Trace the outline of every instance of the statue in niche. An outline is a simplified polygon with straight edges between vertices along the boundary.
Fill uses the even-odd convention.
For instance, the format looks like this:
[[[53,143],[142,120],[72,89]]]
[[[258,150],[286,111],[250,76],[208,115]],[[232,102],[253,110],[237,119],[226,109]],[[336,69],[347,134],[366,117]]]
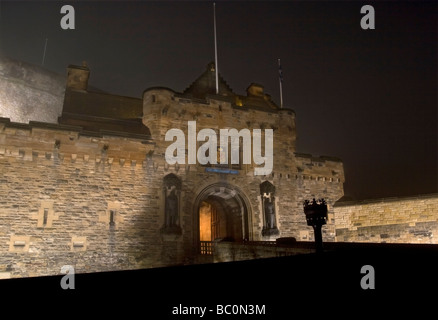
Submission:
[[[265,216],[266,228],[268,229],[272,229],[276,228],[275,221],[275,210],[274,201],[270,201],[272,200],[269,198],[265,198]]]
[[[182,232],[180,225],[179,218],[179,193],[181,189],[181,181],[175,174],[170,174],[165,176],[163,180],[164,210],[164,223],[161,229],[161,234],[174,235],[180,235]]]
[[[264,181],[260,186],[260,192],[264,217],[264,223],[262,231],[262,236],[271,236],[278,235],[279,231],[276,224],[276,220],[275,197],[275,186],[268,181]]]
[[[166,198],[165,203],[165,207],[166,227],[169,228],[174,227],[178,225],[178,197],[177,197],[175,188],[173,188],[169,195]]]

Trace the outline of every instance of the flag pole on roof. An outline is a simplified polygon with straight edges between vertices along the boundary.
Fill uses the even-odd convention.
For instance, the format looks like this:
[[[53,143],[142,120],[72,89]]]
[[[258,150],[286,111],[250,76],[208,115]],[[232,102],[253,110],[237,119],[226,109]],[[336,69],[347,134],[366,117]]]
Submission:
[[[46,53],[48,38],[46,38],[45,41],[44,49],[43,54],[42,61],[41,65],[44,66]]]
[[[280,96],[280,107],[283,108],[283,103],[282,86],[283,78],[282,74],[282,70],[281,66],[280,59],[278,59],[279,73],[279,80]]]
[[[215,54],[215,72],[216,90],[216,94],[219,94],[219,90],[218,75],[218,64],[217,49],[217,45],[216,26],[216,11],[215,9],[216,5],[217,4],[213,3],[214,15],[214,36]]]

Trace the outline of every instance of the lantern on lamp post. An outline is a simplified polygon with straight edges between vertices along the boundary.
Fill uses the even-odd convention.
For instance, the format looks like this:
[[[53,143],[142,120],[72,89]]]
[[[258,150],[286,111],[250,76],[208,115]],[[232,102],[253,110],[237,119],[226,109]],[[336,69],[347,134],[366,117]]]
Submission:
[[[322,237],[322,233],[321,231],[322,225],[326,224],[327,218],[327,205],[324,199],[319,199],[317,200],[313,199],[313,201],[305,200],[303,204],[304,210],[305,216],[306,214],[307,225],[312,226],[314,230],[316,252],[319,253],[323,251]]]

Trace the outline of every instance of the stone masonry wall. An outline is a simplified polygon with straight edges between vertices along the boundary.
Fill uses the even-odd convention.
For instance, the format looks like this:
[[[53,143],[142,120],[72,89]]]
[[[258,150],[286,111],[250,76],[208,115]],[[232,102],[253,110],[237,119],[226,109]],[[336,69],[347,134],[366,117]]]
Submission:
[[[334,225],[332,205],[343,196],[344,175],[342,162],[332,158],[316,158],[309,155],[295,155],[295,113],[290,110],[270,111],[232,106],[230,102],[212,97],[204,101],[182,97],[168,89],[158,88],[145,91],[143,99],[144,113],[143,121],[150,130],[156,146],[153,158],[159,169],[164,166],[164,173],[173,173],[183,177],[184,199],[184,223],[193,227],[194,212],[193,204],[197,194],[204,188],[214,183],[221,182],[228,183],[243,190],[251,206],[252,219],[251,232],[253,236],[251,240],[274,240],[279,237],[294,237],[298,240],[313,241],[313,229],[306,224],[302,203],[304,199],[325,198],[329,205],[329,220],[327,226],[323,228],[324,241],[334,241]],[[196,121],[197,131],[206,128],[217,130],[224,128],[247,129],[251,131],[255,129],[272,128],[274,132],[274,143],[273,148],[274,164],[272,173],[265,176],[254,176],[254,164],[242,165],[237,175],[231,175],[205,172],[205,168],[199,165],[186,164],[182,165],[169,165],[163,162],[165,150],[173,142],[165,142],[164,137],[167,131],[173,128],[182,130],[187,136],[187,121]],[[267,180],[276,187],[276,203],[277,223],[280,234],[274,237],[262,237],[261,232],[263,224],[260,191],[260,184]],[[186,247],[193,243],[194,234],[186,235]]]
[[[335,206],[336,232],[336,241],[343,242],[364,242],[397,243],[438,243],[438,194],[432,194],[428,195],[421,195],[416,197],[396,198],[392,198],[364,201],[357,203],[340,203]]]
[[[289,236],[293,236],[299,241],[314,241],[314,235],[313,228],[307,225],[303,208],[303,201],[322,198],[326,199],[328,210],[328,215],[327,224],[322,227],[323,241],[335,241],[335,224],[333,207],[336,201],[340,199],[343,195],[343,184],[345,180],[344,176],[343,165],[338,159],[325,157],[313,157],[309,155],[300,154],[296,154],[297,174],[295,178],[296,187],[295,202],[294,200],[295,207],[294,211],[297,212],[295,219],[291,219],[290,224],[292,231]]]
[[[153,146],[140,140],[112,137],[87,137],[67,128],[57,127],[57,129],[13,124],[4,121],[0,126],[0,271],[1,277],[34,276],[59,274],[63,265],[73,265],[77,273],[129,269],[158,266],[166,263],[161,257],[161,240],[158,233],[160,223],[157,208],[157,185],[152,174],[148,175],[144,162],[147,152]],[[111,211],[115,225],[109,226]]]
[[[183,189],[183,197],[182,228],[187,231],[183,234],[184,248],[191,248],[196,241],[196,232],[194,232],[196,215],[194,206],[196,197],[202,190],[215,183],[224,183],[234,186],[243,192],[250,206],[251,220],[250,232],[253,240],[262,240],[261,232],[263,224],[261,215],[260,184],[267,179],[274,184],[284,178],[287,183],[287,191],[293,193],[295,188],[293,177],[296,170],[294,163],[295,139],[295,123],[293,111],[289,110],[267,112],[262,110],[232,107],[230,101],[212,98],[207,101],[199,101],[195,99],[187,99],[170,90],[160,88],[147,90],[144,95],[143,123],[150,129],[152,137],[156,145],[153,161],[158,164],[158,171],[163,167],[163,173],[172,173],[182,177]],[[254,170],[255,166],[253,162],[249,164],[243,164],[236,174],[226,174],[206,172],[206,168],[198,164],[180,164],[168,165],[164,160],[166,148],[173,142],[163,141],[167,131],[174,128],[182,130],[188,140],[188,121],[196,121],[196,132],[206,128],[218,131],[223,128],[248,129],[252,132],[254,128],[261,129],[263,137],[265,128],[274,129],[274,142],[273,151],[274,157],[273,172],[266,176],[254,176]],[[277,217],[284,212],[282,206],[287,200],[282,198],[283,189],[279,188],[279,196],[276,203]],[[204,142],[199,142],[195,144],[197,149]],[[188,148],[186,143],[186,154]]]
[[[147,268],[197,262],[199,240],[197,236],[197,204],[199,194],[211,185],[224,184],[230,186],[227,192],[237,190],[244,199],[250,215],[249,230],[251,241],[271,241],[279,237],[294,237],[298,240],[313,241],[313,229],[307,226],[302,205],[303,199],[324,198],[329,202],[329,222],[323,229],[325,242],[334,238],[332,211],[332,204],[342,196],[344,179],[342,165],[339,160],[295,154],[295,113],[290,110],[269,111],[249,108],[237,108],[225,99],[213,99],[201,101],[187,99],[167,89],[153,89],[145,92],[143,122],[150,130],[152,137],[133,135],[97,135],[83,134],[81,127],[32,122],[25,124],[12,123],[7,119],[0,119],[0,278],[50,275],[59,274],[63,265],[73,265],[77,273]],[[187,133],[187,121],[197,120],[197,132],[204,128],[233,128],[237,129],[272,128],[274,132],[274,163],[272,172],[264,176],[254,176],[254,164],[244,164],[233,174],[208,172],[205,166],[194,164],[169,165],[165,160],[165,151],[171,142],[163,140],[168,129],[177,128]],[[164,234],[160,232],[165,220],[165,202],[163,178],[171,172],[181,180],[180,213],[181,234]],[[263,223],[260,184],[266,181],[275,186],[275,206],[279,235],[262,236]]]

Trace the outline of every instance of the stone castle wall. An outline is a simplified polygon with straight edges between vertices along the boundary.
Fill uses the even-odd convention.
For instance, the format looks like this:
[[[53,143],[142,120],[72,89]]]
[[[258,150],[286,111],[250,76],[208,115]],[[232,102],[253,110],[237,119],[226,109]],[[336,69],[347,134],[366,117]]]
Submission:
[[[253,241],[274,240],[279,237],[294,237],[300,240],[313,241],[313,231],[306,224],[302,206],[303,198],[328,198],[330,214],[332,204],[343,195],[343,174],[341,162],[295,154],[295,138],[294,113],[289,110],[267,112],[260,110],[236,110],[229,102],[212,99],[208,101],[184,100],[170,90],[146,91],[143,122],[149,127],[153,138],[147,139],[128,135],[124,136],[83,133],[79,127],[31,122],[27,124],[12,123],[7,119],[0,120],[0,270],[0,277],[22,277],[59,274],[63,265],[72,265],[78,273],[155,267],[196,262],[196,257],[199,253],[197,245],[197,202],[202,191],[213,185],[227,185],[244,197],[250,213],[250,234]],[[209,172],[201,165],[168,165],[163,154],[170,142],[164,141],[164,135],[170,127],[186,130],[188,120],[197,120],[198,130],[205,128],[274,128],[274,168],[271,174],[264,176],[254,176],[254,164],[242,165],[236,174]],[[163,178],[172,173],[181,180],[180,213],[181,235],[167,235],[160,232],[165,220],[165,197],[163,191]],[[267,180],[276,187],[275,204],[279,234],[272,237],[262,236],[262,224],[260,185]],[[333,222],[330,218],[324,236],[325,241],[334,240]]]
[[[300,241],[314,241],[314,233],[312,227],[307,226],[306,220],[301,218],[304,214],[302,204],[304,200],[324,198],[327,202],[328,214],[327,224],[322,229],[323,237],[323,241],[335,241],[335,233],[334,204],[344,195],[343,188],[343,184],[345,181],[343,165],[338,159],[326,157],[313,157],[309,155],[302,155],[298,154],[296,157],[297,169],[297,174],[295,180],[298,192],[296,194],[296,206],[295,211],[299,213],[291,225],[294,229],[293,236]]]
[[[329,206],[329,220],[323,236],[325,241],[334,241],[335,232],[332,208],[335,202],[343,196],[344,175],[342,162],[338,159],[296,154],[295,145],[296,138],[295,113],[289,109],[268,111],[234,106],[225,99],[220,101],[216,97],[203,101],[182,97],[168,89],[157,88],[148,90],[144,93],[143,121],[148,127],[156,144],[154,156],[157,162],[162,161],[166,148],[172,142],[165,142],[163,138],[169,128],[180,129],[187,134],[187,121],[196,121],[198,131],[207,127],[218,131],[223,128],[247,129],[263,129],[270,128],[274,130],[274,139],[273,152],[274,164],[272,173],[265,176],[254,176],[254,164],[242,165],[237,175],[228,175],[206,172],[204,167],[197,165],[164,165],[166,172],[185,175],[184,183],[186,197],[184,203],[188,204],[186,221],[193,219],[193,210],[191,206],[197,194],[208,185],[219,182],[226,182],[243,190],[251,205],[252,217],[251,233],[253,241],[266,240],[273,240],[277,237],[292,237],[305,241],[313,241],[313,229],[306,224],[302,203],[306,199],[325,198]],[[276,202],[277,222],[280,234],[274,238],[263,237],[261,233],[263,222],[260,191],[260,184],[267,180],[276,187]]]
[[[438,195],[435,194],[414,197],[398,198],[392,198],[364,201],[357,203],[342,202],[336,205],[334,210],[336,222],[336,241],[345,242],[408,243],[438,243]]]
[[[138,140],[124,138],[83,136],[72,128],[60,127],[55,128],[33,125],[17,125],[2,121],[0,125],[0,218],[0,272],[13,277],[59,274],[62,265],[73,265],[78,272],[91,272],[137,268],[163,265],[158,230],[160,222],[157,210],[157,186],[146,172],[144,161],[151,145]],[[110,212],[113,211],[114,228],[109,226]]]
[[[260,86],[250,85],[247,97],[230,96],[228,90],[222,95],[207,95],[202,99],[163,88],[152,88],[144,91],[142,111],[140,102],[109,95],[100,98],[87,92],[88,69],[74,67],[69,71],[68,85],[72,88],[79,86],[80,92],[69,91],[64,105],[71,114],[62,122],[75,125],[56,124],[63,99],[65,78],[54,77],[28,67],[2,59],[0,63],[0,83],[10,95],[5,96],[3,115],[12,119],[0,118],[0,278],[23,277],[59,274],[62,266],[71,264],[78,273],[134,269],[217,261],[239,260],[309,252],[306,241],[314,241],[313,228],[307,225],[303,208],[304,200],[325,198],[328,209],[328,222],[322,229],[324,242],[378,242],[437,243],[438,221],[438,195],[359,202],[336,202],[343,196],[344,172],[340,159],[296,153],[295,113],[288,109],[276,109]],[[265,175],[255,175],[255,168],[264,166],[252,163],[227,166],[188,164],[188,121],[196,121],[196,133],[203,129],[213,129],[218,135],[221,129],[249,129],[253,141],[254,129],[262,129],[262,156],[264,156],[264,129],[273,129],[273,170]],[[245,237],[253,245],[242,245],[237,242],[214,242],[217,250],[215,260],[200,256],[199,211],[202,202],[213,192],[229,212],[240,211]],[[165,158],[166,148],[174,142],[164,140],[169,129],[183,130],[185,137],[185,163],[169,164]],[[169,190],[166,179],[177,181],[178,227],[170,230],[166,227],[166,198]],[[276,231],[266,232],[263,203],[272,196],[274,200]],[[291,238],[304,242],[300,250],[268,246],[277,238]],[[42,118],[35,117],[26,96],[37,95],[43,100],[32,100]],[[70,106],[70,95],[74,93],[77,100]],[[205,141],[195,141],[196,152]],[[24,111],[29,113],[29,119],[44,122],[28,122]]]

